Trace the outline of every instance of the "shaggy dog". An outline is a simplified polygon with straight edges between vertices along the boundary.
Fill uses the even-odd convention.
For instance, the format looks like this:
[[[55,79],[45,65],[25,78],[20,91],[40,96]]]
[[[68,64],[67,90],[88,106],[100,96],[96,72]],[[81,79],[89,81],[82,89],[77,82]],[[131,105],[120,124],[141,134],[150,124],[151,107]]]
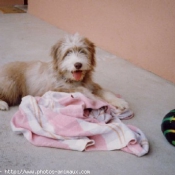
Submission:
[[[45,92],[49,91],[70,92],[80,92],[92,99],[99,98],[104,100],[116,107],[122,110],[128,108],[128,104],[122,99],[118,98],[111,92],[107,90],[102,89],[99,85],[93,82],[92,77],[93,72],[96,65],[95,54],[95,47],[93,43],[86,38],[82,37],[78,34],[74,34],[66,37],[61,40],[52,47],[51,55],[54,59],[50,62],[43,62],[39,61],[27,62],[16,62],[10,63],[6,65],[0,69],[0,110],[8,110],[8,106],[16,105],[21,102],[21,98],[27,95],[38,96],[42,96]]]

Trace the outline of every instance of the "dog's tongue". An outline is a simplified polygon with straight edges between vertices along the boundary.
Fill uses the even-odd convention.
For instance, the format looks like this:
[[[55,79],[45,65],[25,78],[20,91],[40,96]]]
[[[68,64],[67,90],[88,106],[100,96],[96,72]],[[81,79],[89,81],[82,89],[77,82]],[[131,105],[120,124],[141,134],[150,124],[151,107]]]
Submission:
[[[76,71],[72,73],[74,78],[75,78],[75,80],[79,81],[80,80],[82,75],[82,71]]]

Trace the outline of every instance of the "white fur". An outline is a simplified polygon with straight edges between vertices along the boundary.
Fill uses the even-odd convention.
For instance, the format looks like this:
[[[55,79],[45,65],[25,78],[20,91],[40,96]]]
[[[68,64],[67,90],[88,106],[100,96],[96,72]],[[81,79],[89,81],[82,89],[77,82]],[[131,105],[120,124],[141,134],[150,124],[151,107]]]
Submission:
[[[0,110],[8,110],[9,106],[8,105],[5,101],[1,101],[0,99]]]
[[[61,48],[61,49],[64,54],[67,50],[76,46],[77,47],[86,48],[86,46],[83,41],[84,41],[82,37],[77,33],[73,35],[68,35],[66,36]]]
[[[82,66],[80,70],[88,70],[90,67],[90,63],[88,58],[86,57],[88,56],[82,53],[76,52],[73,51],[73,52],[66,56],[63,61],[61,65],[60,64],[60,68],[64,71],[67,70],[71,72],[71,71],[75,71],[76,70],[74,64],[78,62],[83,64],[82,65]]]
[[[56,86],[55,82],[57,81],[55,76],[54,75],[52,65],[49,63],[43,68],[42,67],[44,63],[42,62],[33,62],[33,63],[30,68],[26,68],[25,74],[26,78],[26,86],[28,94],[35,96],[39,96],[43,95],[43,92],[46,92],[53,88],[53,87],[56,88]],[[43,70],[41,71],[42,68]],[[31,87],[32,85],[32,89]],[[39,87],[41,88],[38,88]]]
[[[46,92],[52,90],[60,91],[63,90],[72,92],[76,91],[81,92],[90,98],[94,99],[99,98],[104,100],[122,110],[128,108],[128,104],[123,100],[118,98],[111,92],[103,89],[97,84],[93,82],[91,77],[92,73],[95,63],[91,64],[93,58],[89,56],[95,54],[92,48],[92,46],[94,50],[94,45],[89,40],[85,39],[77,34],[67,37],[61,41],[61,47],[59,42],[53,46],[52,51],[53,61],[47,63],[38,61],[26,63],[27,62],[21,62],[11,63],[2,69],[0,71],[0,97],[1,95],[0,104],[0,110],[8,110],[8,104],[2,98],[8,97],[9,103],[12,98],[16,98],[17,93],[19,93],[19,98],[26,95],[41,96]],[[81,63],[82,67],[78,70],[82,70],[82,79],[75,81],[71,71],[76,71],[75,63]],[[89,76],[85,78],[84,76]]]
[[[121,109],[128,108],[129,108],[128,103],[124,100],[120,98],[118,98],[111,92],[107,90],[102,89],[99,93],[100,96],[112,105]]]

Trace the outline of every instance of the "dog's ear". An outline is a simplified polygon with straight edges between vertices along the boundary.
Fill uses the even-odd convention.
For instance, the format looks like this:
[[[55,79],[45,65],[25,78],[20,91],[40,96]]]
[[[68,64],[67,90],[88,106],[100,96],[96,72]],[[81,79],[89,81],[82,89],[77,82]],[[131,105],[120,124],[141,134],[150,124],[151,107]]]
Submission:
[[[96,62],[95,53],[96,55],[95,47],[94,43],[91,43],[91,62],[94,68],[96,66]]]
[[[91,64],[93,67],[93,69],[96,65],[96,60],[95,55],[96,51],[95,53],[95,47],[94,43],[92,43],[89,39],[85,38],[85,42],[88,47],[89,52],[91,60]]]
[[[57,43],[52,47],[51,51],[51,55],[53,58],[54,59],[59,59],[59,58],[61,55],[61,48],[60,50],[62,43],[62,41],[61,41]]]
[[[58,69],[58,62],[61,58],[61,49],[62,41],[61,41],[57,43],[52,47],[51,51],[51,55],[53,58],[53,64],[55,69]]]

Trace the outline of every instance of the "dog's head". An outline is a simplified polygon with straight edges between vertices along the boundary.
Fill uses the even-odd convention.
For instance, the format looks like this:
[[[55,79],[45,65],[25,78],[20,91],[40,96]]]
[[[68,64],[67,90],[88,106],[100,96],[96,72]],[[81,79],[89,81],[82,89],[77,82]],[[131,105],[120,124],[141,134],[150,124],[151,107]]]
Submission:
[[[82,37],[78,34],[73,34],[75,35],[67,36],[65,37],[52,47],[51,55],[53,58],[54,67],[59,73],[63,75],[65,79],[68,79],[72,81],[82,81],[85,77],[85,76],[89,74],[93,71],[96,64],[95,57],[95,47],[93,43],[86,38]]]

